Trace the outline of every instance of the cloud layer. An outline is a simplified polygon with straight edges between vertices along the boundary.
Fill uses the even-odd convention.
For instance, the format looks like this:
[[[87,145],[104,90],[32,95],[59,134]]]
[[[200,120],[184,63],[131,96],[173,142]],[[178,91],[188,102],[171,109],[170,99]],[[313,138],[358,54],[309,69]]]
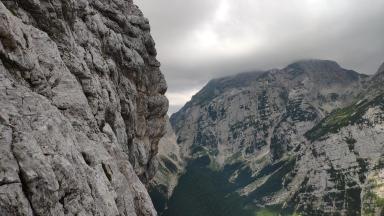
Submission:
[[[162,64],[162,70],[166,77],[169,87],[168,95],[171,107],[170,113],[174,111],[187,101],[190,97],[194,93],[212,78],[233,74],[245,71],[262,70],[284,66],[296,60],[311,58],[328,59],[335,60],[345,67],[363,73],[373,74],[384,59],[384,0],[235,0],[136,0],[136,2],[150,20],[152,28],[152,34],[157,44],[158,57]]]

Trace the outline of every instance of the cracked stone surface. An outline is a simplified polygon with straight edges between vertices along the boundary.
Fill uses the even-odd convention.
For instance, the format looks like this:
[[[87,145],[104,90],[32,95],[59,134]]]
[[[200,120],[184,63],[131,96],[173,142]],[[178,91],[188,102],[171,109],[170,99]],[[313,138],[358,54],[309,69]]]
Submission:
[[[156,155],[158,142],[165,132],[165,117],[168,107],[168,102],[164,95],[167,87],[164,78],[159,69],[154,42],[150,35],[148,21],[130,0],[113,0],[108,2],[93,0],[68,1],[64,0],[0,0],[0,209],[1,215],[56,215],[156,215],[145,186],[154,175],[156,168]]]

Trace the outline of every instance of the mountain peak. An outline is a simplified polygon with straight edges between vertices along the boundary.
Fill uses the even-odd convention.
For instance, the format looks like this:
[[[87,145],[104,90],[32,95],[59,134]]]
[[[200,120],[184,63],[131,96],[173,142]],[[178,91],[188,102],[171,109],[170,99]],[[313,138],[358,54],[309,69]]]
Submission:
[[[300,67],[300,68],[309,70],[314,69],[319,69],[324,68],[336,70],[341,68],[339,64],[337,62],[329,60],[310,59],[306,59],[308,60],[301,60],[293,63],[287,66],[287,68],[294,67]]]
[[[299,70],[305,72],[309,74],[313,74],[332,73],[336,73],[342,70],[344,70],[337,62],[329,60],[323,60],[311,59],[309,60],[301,60],[293,63],[287,66],[286,69],[290,70],[294,69],[295,70]]]
[[[353,81],[357,81],[360,77],[362,75],[352,70],[348,70],[341,67],[337,62],[329,60],[323,60],[311,59],[309,60],[304,60],[298,61],[289,65],[285,68],[288,72],[297,76],[301,74],[306,74],[314,81],[324,83],[349,83]]]

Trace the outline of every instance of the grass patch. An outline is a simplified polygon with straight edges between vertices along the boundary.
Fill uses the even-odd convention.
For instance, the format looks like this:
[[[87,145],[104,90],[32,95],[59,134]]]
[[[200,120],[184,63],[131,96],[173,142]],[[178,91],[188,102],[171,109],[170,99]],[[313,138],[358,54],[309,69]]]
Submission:
[[[203,156],[189,162],[185,174],[181,176],[178,186],[176,187],[172,197],[168,202],[168,208],[164,211],[158,211],[164,216],[250,216],[263,216],[294,215],[291,213],[284,213],[280,205],[257,208],[251,203],[249,203],[247,198],[241,196],[235,191],[240,187],[245,185],[251,181],[250,169],[241,163],[238,163],[225,166],[222,170],[214,170],[210,169],[211,162],[209,156]],[[228,181],[231,174],[236,171],[240,173],[234,184]],[[276,181],[279,176],[283,175],[289,167],[286,166],[284,169],[272,178]],[[161,198],[155,197],[154,202],[158,201],[162,202]],[[295,163],[290,162],[292,166]]]
[[[329,116],[325,118],[318,124],[313,128],[306,133],[305,136],[308,139],[312,141],[318,140],[326,135],[330,133],[337,133],[341,128],[361,122],[363,116],[369,108],[378,105],[382,106],[384,102],[383,99],[384,93],[370,100],[367,99],[357,102],[352,105],[342,109],[338,109],[332,112]]]
[[[279,212],[268,209],[264,209],[260,210],[256,212],[256,216],[278,216],[280,215]]]
[[[366,205],[364,205],[363,212],[364,214],[362,215],[370,216],[374,216],[377,210],[379,210],[383,211],[384,209],[384,198],[382,198],[376,195],[374,192],[370,191],[366,193],[365,192],[364,199],[365,203],[366,201]]]
[[[186,170],[186,173],[180,178],[178,186],[176,187],[173,195],[169,201],[168,208],[164,213],[165,216],[177,216],[181,215],[186,216],[254,216],[254,210],[245,207],[244,199],[234,192],[234,185],[229,182],[222,172],[212,170],[208,167],[211,162],[208,156],[205,156],[194,160],[189,163]]]

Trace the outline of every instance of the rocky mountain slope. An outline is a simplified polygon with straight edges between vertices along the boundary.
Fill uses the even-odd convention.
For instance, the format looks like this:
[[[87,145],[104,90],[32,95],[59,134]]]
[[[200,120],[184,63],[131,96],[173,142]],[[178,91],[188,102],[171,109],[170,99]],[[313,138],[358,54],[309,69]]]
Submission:
[[[374,78],[341,68],[336,62],[319,60],[307,60],[294,63],[283,69],[277,69],[264,72],[243,73],[235,76],[212,80],[179,111],[171,117],[171,122],[176,134],[183,158],[190,163],[207,157],[209,161],[207,167],[225,177],[231,185],[229,194],[235,192],[242,195],[244,205],[283,214],[322,215],[359,215],[367,212],[380,211],[381,197],[375,191],[380,191],[380,158],[383,152],[382,96],[381,71]],[[176,192],[184,190],[176,187]]]
[[[173,130],[168,118],[167,117],[166,129],[166,133],[160,140],[158,148],[157,161],[158,159],[158,168],[156,173],[153,179],[151,180],[149,189],[150,195],[155,205],[156,209],[165,209],[167,201],[172,195],[172,193],[178,182],[180,175],[184,172],[185,162],[181,156],[180,147],[176,141],[176,136]]]
[[[293,201],[300,211],[315,213],[328,213],[346,215],[382,215],[384,206],[382,201],[384,197],[382,190],[384,142],[384,90],[377,87],[381,85],[383,75],[380,71],[370,79],[368,88],[362,92],[360,98],[355,102],[344,108],[336,110],[304,135],[311,141],[307,151],[300,155],[299,164],[296,172],[306,176],[300,187],[300,192],[295,193]]]
[[[164,133],[165,119],[168,103],[164,95],[167,87],[159,68],[154,43],[149,32],[150,28],[147,20],[131,0],[112,0],[107,2],[98,0],[0,0],[0,209],[1,215],[137,215],[157,215],[145,186],[155,174],[157,145]]]

